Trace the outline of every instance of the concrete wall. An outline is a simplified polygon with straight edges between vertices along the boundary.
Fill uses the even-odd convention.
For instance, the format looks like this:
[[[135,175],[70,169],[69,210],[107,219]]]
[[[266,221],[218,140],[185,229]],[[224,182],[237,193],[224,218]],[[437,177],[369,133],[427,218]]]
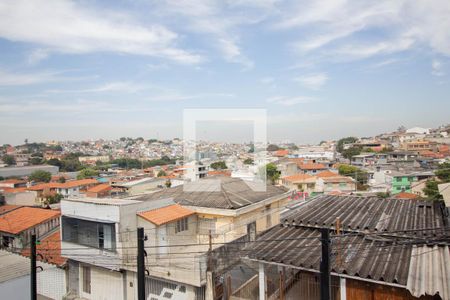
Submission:
[[[36,205],[37,192],[33,191],[27,191],[23,192],[13,193],[8,193],[4,195],[6,204],[13,205],[33,206]]]

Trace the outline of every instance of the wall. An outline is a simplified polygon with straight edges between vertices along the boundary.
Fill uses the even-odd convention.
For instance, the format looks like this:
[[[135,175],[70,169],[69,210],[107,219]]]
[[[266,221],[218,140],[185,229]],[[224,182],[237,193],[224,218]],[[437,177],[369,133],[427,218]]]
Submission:
[[[122,273],[92,266],[91,267],[91,295],[86,295],[83,297],[92,300],[101,300],[122,299],[124,294],[123,287],[124,281],[122,277],[123,275]],[[79,290],[82,291],[82,277],[81,266],[80,264],[79,275],[80,273],[79,282]]]
[[[12,193],[8,193],[4,195],[6,204],[13,205],[33,206],[36,205],[37,192],[33,191],[25,191],[27,192]]]
[[[55,266],[49,266],[49,268],[41,272],[38,272],[37,277],[37,290],[38,294],[43,295],[46,297],[57,300],[61,299],[66,293],[66,278],[65,271]],[[42,265],[41,261],[38,265]]]
[[[30,277],[31,276],[27,275],[22,277],[0,283],[0,291],[1,299],[16,300],[30,299]]]

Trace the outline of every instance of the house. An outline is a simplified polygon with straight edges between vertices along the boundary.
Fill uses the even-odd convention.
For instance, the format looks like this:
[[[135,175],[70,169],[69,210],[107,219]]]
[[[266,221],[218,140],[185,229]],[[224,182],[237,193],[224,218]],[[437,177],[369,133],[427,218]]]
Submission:
[[[256,270],[256,276],[231,291],[231,295],[246,294],[248,300],[260,298],[277,299],[281,293],[285,299],[319,299],[320,288],[321,230],[326,229],[332,232],[332,240],[330,244],[331,284],[331,299],[352,300],[398,299],[413,300],[450,299],[450,256],[445,218],[442,209],[442,203],[413,199],[384,199],[376,197],[332,196],[323,195],[307,201],[286,214],[280,225],[266,231],[257,237],[256,242],[249,245],[243,251],[244,260]]]
[[[4,250],[0,250],[0,264],[2,267],[0,274],[0,294],[3,299],[16,300],[31,299],[30,290],[30,259],[21,255],[9,252]],[[57,300],[64,299],[66,283],[64,270],[46,262],[39,261],[37,264],[38,268],[37,276],[37,293],[38,299],[50,299]]]
[[[0,181],[0,189],[7,188],[13,188],[26,187],[26,182],[25,180],[17,179],[8,179]]]
[[[322,171],[326,170],[327,168],[324,164],[312,162],[306,162],[308,163],[303,163],[298,165],[299,168],[301,173],[313,175]]]
[[[333,177],[318,177],[316,184],[316,192],[321,193],[331,193],[335,192],[342,193],[351,193],[356,191],[356,181],[350,177],[337,175]]]
[[[423,195],[422,190],[425,185],[425,181],[430,178],[434,177],[434,173],[429,171],[425,172],[426,171],[420,172],[407,172],[389,171],[385,173],[387,182],[391,183],[391,192],[393,195],[402,192],[414,193],[419,195]]]
[[[30,242],[32,234],[36,234],[38,239],[59,226],[59,222],[60,212],[55,210],[29,207],[19,207],[0,215],[0,235],[1,247],[4,249],[8,249],[12,251],[19,251],[25,247]]]
[[[157,190],[165,185],[166,179],[160,178],[144,177],[146,178],[142,178],[126,181],[117,181],[110,184],[114,188],[118,188],[122,189],[125,194],[130,196],[140,194],[151,191]]]
[[[53,185],[56,189],[56,193],[60,194],[61,195],[65,198],[72,197],[79,197],[81,193],[85,192],[85,191],[99,183],[96,179],[80,179],[82,180],[77,180],[67,181],[64,183],[54,183]]]
[[[145,242],[147,275],[145,284],[151,288],[146,291],[146,298],[165,299],[204,299],[206,291],[206,265],[209,240],[215,250],[237,240],[243,241],[279,223],[280,212],[286,205],[289,193],[285,188],[268,185],[264,191],[258,191],[257,183],[229,177],[212,177],[156,192],[133,197],[129,199],[93,198],[69,198],[61,201],[62,225],[62,256],[68,258],[68,287],[70,295],[92,299],[115,299],[116,295],[123,295],[123,299],[135,299],[137,283],[136,270],[136,227],[144,227],[147,238]],[[76,253],[72,249],[79,249]]]
[[[6,204],[13,205],[34,206],[39,203],[36,203],[37,193],[36,191],[30,191],[25,187],[20,187],[18,188],[3,188],[3,191],[4,201]]]
[[[109,184],[99,184],[87,189],[85,193],[87,197],[96,198],[100,198],[109,196],[111,192],[112,188]]]
[[[351,164],[353,165],[365,167],[366,166],[374,165],[376,160],[375,159],[375,154],[373,153],[366,153],[368,154],[363,154],[355,155],[351,157]]]
[[[283,185],[284,186],[292,190],[296,190],[310,194],[314,192],[316,188],[316,183],[317,177],[312,176],[308,174],[294,174],[296,175],[287,176],[282,178],[281,181]]]

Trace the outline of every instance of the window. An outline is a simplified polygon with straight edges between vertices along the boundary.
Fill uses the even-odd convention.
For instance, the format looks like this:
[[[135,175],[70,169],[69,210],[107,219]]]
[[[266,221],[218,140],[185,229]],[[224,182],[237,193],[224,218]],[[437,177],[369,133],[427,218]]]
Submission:
[[[113,223],[103,223],[95,222],[62,216],[62,240],[87,246],[102,249],[113,251],[115,250],[115,227]]]
[[[90,294],[91,292],[91,268],[86,266],[83,266],[82,269],[82,288],[84,293],[86,293]]]
[[[176,225],[175,232],[176,233],[189,230],[188,229],[188,218],[183,218],[179,220],[178,220]]]
[[[403,181],[402,180],[402,177],[396,177],[396,181],[399,182]]]
[[[265,207],[266,219],[266,228],[268,228],[272,226],[271,217],[271,209],[270,205],[266,205]]]
[[[341,188],[345,188],[346,187],[346,183],[339,183],[339,187]]]

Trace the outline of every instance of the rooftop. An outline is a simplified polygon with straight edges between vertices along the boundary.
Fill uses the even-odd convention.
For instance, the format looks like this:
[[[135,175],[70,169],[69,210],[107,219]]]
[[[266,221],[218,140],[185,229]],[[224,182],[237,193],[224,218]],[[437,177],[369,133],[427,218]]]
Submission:
[[[189,216],[195,214],[195,212],[178,204],[176,204],[138,213],[138,215],[148,221],[153,223],[158,226],[166,223],[173,222],[178,220]]]
[[[395,231],[397,235],[432,236],[441,233],[445,226],[444,222],[443,203],[438,201],[431,202],[426,200],[412,199],[400,199],[390,198],[384,199],[376,197],[341,196],[321,195],[310,200],[299,208],[287,214],[282,221],[286,224],[295,224],[299,226],[322,227],[334,228],[337,218],[339,218],[342,227],[349,231],[356,232],[390,232]],[[428,229],[426,230],[409,232],[418,229]]]
[[[67,260],[61,256],[61,239],[59,227],[55,232],[41,239],[39,244],[35,246],[37,251],[38,256],[38,260],[41,260],[48,263],[60,266],[64,266]],[[28,257],[30,254],[30,247],[22,250],[21,254]]]
[[[0,231],[9,233],[13,234],[17,234],[27,229],[35,226],[52,218],[57,218],[60,214],[60,212],[54,210],[38,208],[26,207],[22,207],[10,211],[0,216]]]
[[[176,202],[182,205],[224,209],[238,209],[267,199],[285,194],[288,190],[284,187],[274,186],[269,184],[265,185],[266,191],[254,191],[265,187],[257,183],[240,179],[223,176],[218,176],[208,179],[208,178],[189,183],[157,192],[136,197],[134,199],[144,201],[171,198]]]

